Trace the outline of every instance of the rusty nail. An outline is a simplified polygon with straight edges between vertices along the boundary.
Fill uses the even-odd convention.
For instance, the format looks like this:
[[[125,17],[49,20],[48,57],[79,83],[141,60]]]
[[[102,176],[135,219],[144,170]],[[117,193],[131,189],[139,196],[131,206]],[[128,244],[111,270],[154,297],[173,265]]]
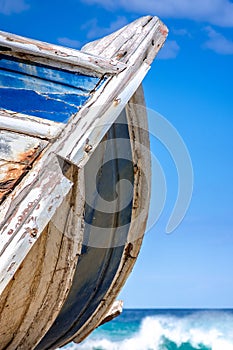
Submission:
[[[92,148],[92,145],[89,144],[89,140],[87,137],[86,143],[84,149],[85,152],[88,153],[92,150],[93,146]]]
[[[31,237],[35,238],[37,236],[38,230],[37,228],[34,228],[29,231],[31,232],[29,232]]]
[[[115,105],[113,106],[117,106],[121,101],[121,98],[115,98],[113,104]]]
[[[92,146],[90,145],[85,145],[85,149],[84,149],[86,153],[88,153],[92,150]]]

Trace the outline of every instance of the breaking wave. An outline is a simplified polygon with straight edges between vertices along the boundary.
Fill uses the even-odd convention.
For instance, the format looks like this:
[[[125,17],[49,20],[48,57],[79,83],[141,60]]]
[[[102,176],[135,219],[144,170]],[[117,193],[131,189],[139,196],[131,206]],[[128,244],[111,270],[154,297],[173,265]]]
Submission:
[[[96,333],[95,338],[91,337],[81,344],[77,345],[76,344],[70,345],[66,348],[72,350],[78,349],[83,350],[172,350],[190,350],[194,349],[205,350],[233,350],[233,314],[229,312],[199,311],[184,317],[180,317],[169,315],[160,315],[147,317],[143,318],[139,330],[128,338],[123,340],[112,340],[107,337],[98,338]]]

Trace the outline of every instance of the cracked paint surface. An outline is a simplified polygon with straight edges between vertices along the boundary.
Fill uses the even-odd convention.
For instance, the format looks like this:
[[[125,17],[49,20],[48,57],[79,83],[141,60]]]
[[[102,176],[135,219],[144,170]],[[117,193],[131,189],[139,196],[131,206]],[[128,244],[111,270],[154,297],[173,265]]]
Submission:
[[[17,133],[6,131],[1,130],[0,133],[0,202],[4,198],[6,194],[10,192],[23,174],[29,170],[33,162],[40,153],[46,146],[48,142],[43,140]]]
[[[40,64],[32,63],[3,55],[0,55],[0,108],[14,111],[55,121],[66,122],[72,114],[77,113],[81,107],[87,100],[90,96],[92,91],[96,89],[97,85],[99,84],[100,78],[92,77],[77,73],[55,68],[45,66]]]

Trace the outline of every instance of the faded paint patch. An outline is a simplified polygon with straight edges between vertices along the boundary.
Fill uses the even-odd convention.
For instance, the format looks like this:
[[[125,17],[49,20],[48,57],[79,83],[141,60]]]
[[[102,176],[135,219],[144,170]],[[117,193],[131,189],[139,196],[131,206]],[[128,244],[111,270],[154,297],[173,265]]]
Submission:
[[[88,99],[100,83],[100,79],[73,72],[68,71],[30,62],[20,60],[13,57],[8,57],[0,53],[0,107],[6,109],[52,120],[66,122],[72,114],[77,113],[80,108]]]
[[[20,179],[31,167],[33,162],[36,158],[46,146],[49,142],[32,137],[7,131],[0,131],[0,202],[6,194],[13,190],[13,189],[16,184]]]

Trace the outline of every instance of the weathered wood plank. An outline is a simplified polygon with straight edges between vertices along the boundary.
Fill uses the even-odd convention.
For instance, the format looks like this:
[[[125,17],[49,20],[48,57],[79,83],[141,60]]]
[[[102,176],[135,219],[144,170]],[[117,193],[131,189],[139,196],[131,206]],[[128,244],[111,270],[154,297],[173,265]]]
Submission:
[[[44,252],[47,239],[46,233],[40,236],[36,245],[31,249],[27,259],[22,263],[15,276],[7,286],[3,293],[0,294],[0,305],[4,305],[0,313],[0,340],[1,338],[0,347],[1,350],[8,348],[9,344],[13,341],[15,334],[19,328],[30,306],[31,300],[36,292],[41,275],[41,267],[43,266]],[[50,264],[54,264],[52,260]],[[50,274],[49,269],[48,272]]]
[[[30,299],[30,303],[26,311],[22,316],[20,323],[17,329],[12,329],[13,338],[8,346],[8,350],[21,349],[21,350],[34,348],[45,332],[50,328],[66,298],[71,286],[79,254],[81,253],[81,247],[83,228],[84,196],[82,192],[84,179],[83,172],[71,166],[66,174],[75,184],[53,217],[51,221],[44,231],[42,235],[47,237],[43,247],[43,257],[40,263],[40,269],[37,273],[37,282]],[[20,297],[20,293],[11,303],[11,308],[6,315],[9,320],[11,311],[18,306]],[[33,254],[29,253],[36,261],[39,258],[36,250],[32,249]],[[18,277],[16,272],[16,278]]]
[[[26,58],[31,61],[42,63],[46,62],[49,65],[53,66],[60,62],[63,66],[70,70],[77,69],[82,73],[94,76],[101,76],[104,74],[115,74],[120,72],[125,69],[125,65],[114,60],[110,60],[88,54],[86,54],[76,50],[67,48],[38,41],[30,39],[4,32],[0,32],[0,42],[1,50],[3,54],[17,57]]]
[[[0,110],[0,126],[2,130],[12,131],[16,133],[25,134],[31,136],[35,136],[39,138],[50,140],[56,137],[61,131],[64,128],[65,124],[56,122],[41,118],[35,117],[20,113],[8,110]]]
[[[135,33],[134,37],[128,40],[121,48],[121,52],[125,53],[125,52],[129,53],[122,56],[121,61],[131,65],[131,61],[134,62],[134,54],[138,55],[137,50],[140,45],[141,57],[144,62],[151,64],[158,52],[164,44],[164,35],[167,35],[167,28],[162,24],[160,20],[153,18],[147,25],[143,27]],[[143,32],[148,41],[151,40],[151,46],[147,47],[146,43],[141,41],[141,36]],[[116,52],[115,55],[119,56]]]
[[[47,145],[48,143],[47,141],[36,138],[29,136],[8,131],[0,130],[0,159],[8,162],[12,162],[24,164],[30,164],[40,153]]]
[[[53,157],[49,164],[40,175],[37,179],[33,173],[29,171],[28,178],[29,184],[34,185],[33,189],[27,193],[26,198],[17,205],[12,207],[14,214],[9,221],[1,221],[2,229],[0,233],[0,245],[1,249],[0,254],[1,278],[0,283],[0,293],[3,291],[31,248],[35,243],[54,214],[56,210],[60,205],[72,186],[72,182],[63,175],[60,165],[56,157]]]
[[[102,38],[88,43],[81,48],[83,52],[96,54],[98,56],[103,56],[105,57],[106,50],[108,50],[109,46],[112,47],[112,46],[117,47],[121,46],[126,42],[132,37],[134,36],[138,29],[139,28],[143,27],[154,17],[150,16],[144,16],[133,22],[127,25],[113,33]]]
[[[147,17],[140,18],[134,22],[116,32],[97,41],[89,43],[82,48],[82,52],[92,52],[97,55],[101,55],[103,57],[111,57],[128,64],[131,58],[133,64],[135,64],[135,59],[132,57],[136,50],[137,52],[140,46],[141,55],[140,56],[136,53],[137,57],[139,56],[139,62],[136,64],[140,63],[146,59],[147,63],[150,64],[163,44],[164,40],[168,33],[167,27],[156,17],[146,16]],[[151,41],[151,47],[147,45]]]
[[[146,36],[152,31],[155,23],[159,23],[156,19],[152,20],[154,19],[149,18],[147,22],[148,23],[143,23],[139,22],[137,28],[133,31],[128,28],[126,29],[128,29],[124,34],[124,42],[122,39],[121,35],[115,38],[116,39],[108,44],[108,45],[102,53],[103,56],[115,57],[121,61],[128,61],[129,58],[134,52],[138,47],[143,40],[142,33]]]

